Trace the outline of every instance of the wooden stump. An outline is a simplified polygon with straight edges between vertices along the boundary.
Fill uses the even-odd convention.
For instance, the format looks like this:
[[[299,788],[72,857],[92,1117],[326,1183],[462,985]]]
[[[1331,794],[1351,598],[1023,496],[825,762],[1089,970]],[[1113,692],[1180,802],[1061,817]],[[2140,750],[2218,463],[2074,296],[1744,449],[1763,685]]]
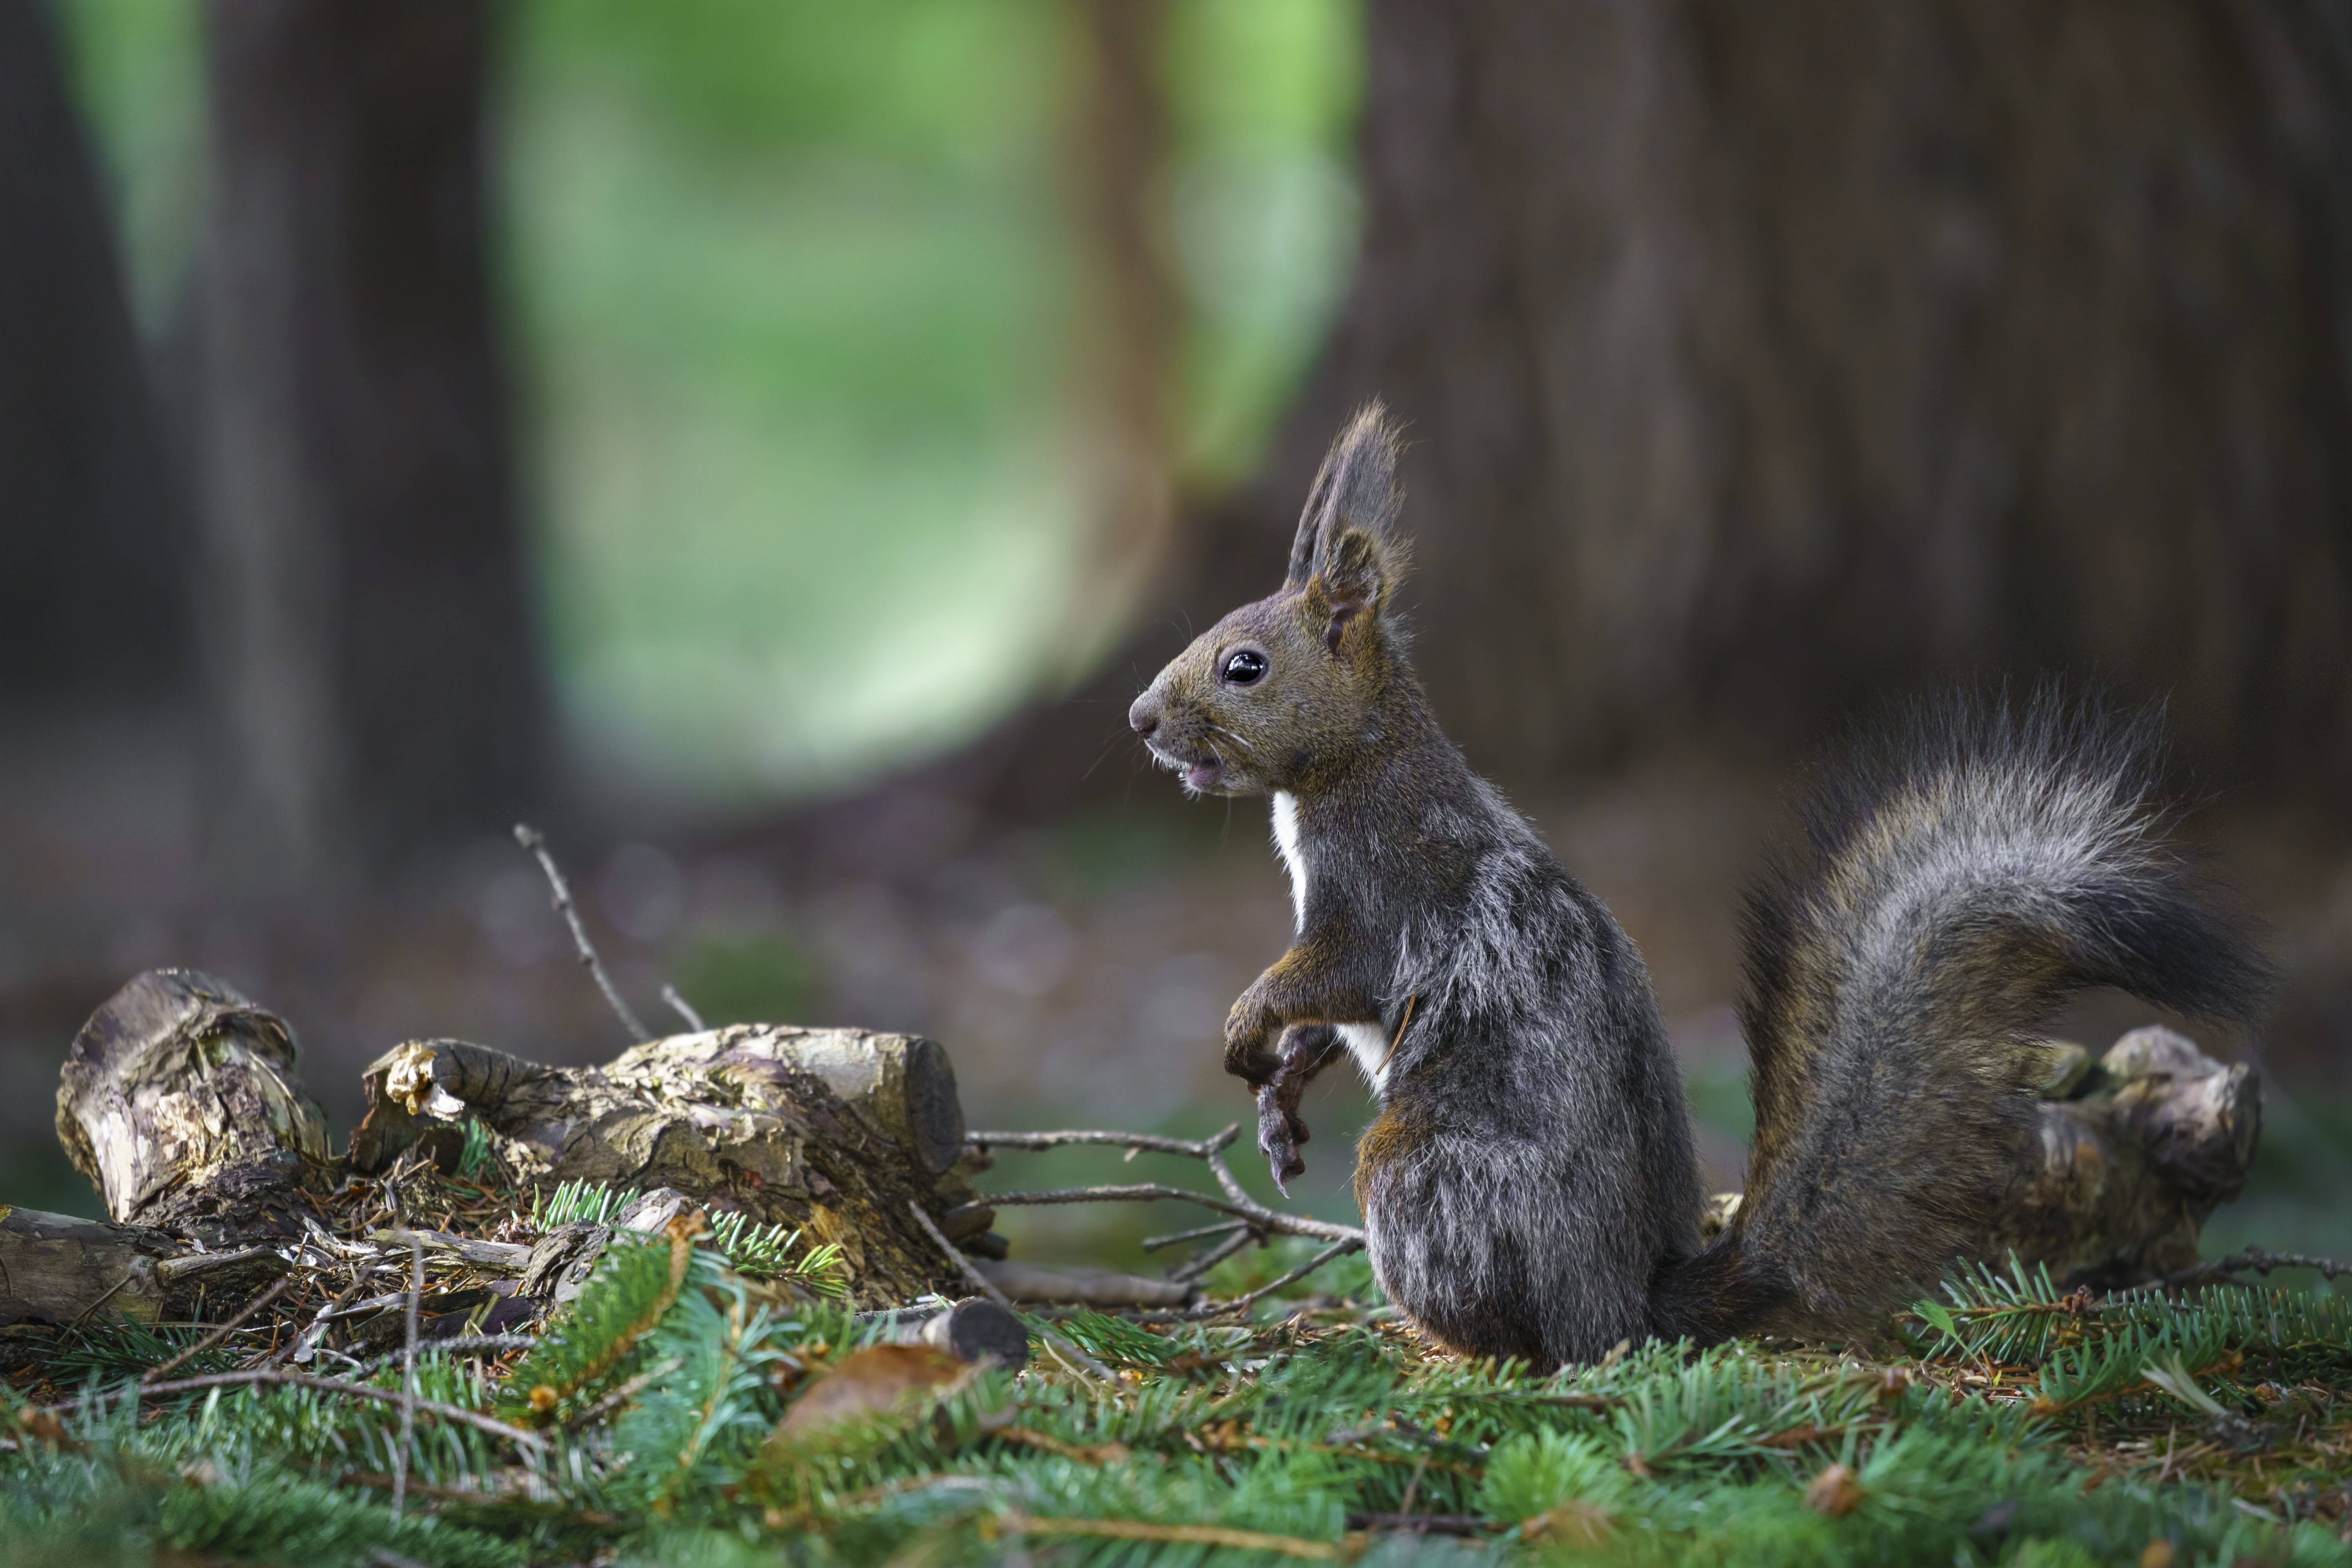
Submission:
[[[2013,1247],[2023,1260],[2046,1263],[2054,1280],[2102,1289],[2141,1283],[2197,1263],[2200,1226],[2220,1203],[2236,1197],[2244,1186],[2261,1130],[2261,1084],[2252,1067],[2218,1063],[2177,1032],[2152,1026],[2123,1035],[2095,1063],[2081,1046],[2060,1046],[2053,1097],[2042,1101],[2040,1133],[2010,1187],[1993,1242],[1995,1258]]]
[[[552,1068],[461,1041],[410,1042],[381,1057],[362,1076],[370,1110],[352,1145],[355,1168],[380,1171],[404,1150],[421,1143],[453,1160],[470,1116],[488,1132],[493,1152],[519,1184],[583,1180],[643,1189],[663,1187],[841,1246],[859,1298],[877,1305],[956,1285],[959,1274],[910,1218],[910,1201],[936,1215],[979,1202],[961,1161],[963,1125],[951,1064],[935,1041],[900,1035],[745,1025],[646,1042],[602,1068]],[[948,1233],[961,1246],[987,1258],[1003,1253],[985,1206],[964,1212]]]
[[[214,1246],[300,1234],[303,1215],[315,1213],[304,1188],[332,1173],[324,1118],[300,1085],[295,1040],[285,1024],[215,977],[174,968],[139,974],[99,1008],[71,1043],[58,1094],[57,1133],[75,1165],[97,1184],[110,1217],[119,1223],[177,1232]]]
[[[2128,1032],[2095,1061],[2081,1045],[2053,1043],[2051,1075],[2039,1105],[2039,1132],[2020,1147],[1994,1230],[1979,1249],[1982,1260],[1999,1267],[2013,1250],[2023,1263],[2043,1265],[2061,1286],[2107,1289],[2148,1283],[2197,1263],[2200,1228],[2215,1207],[2242,1191],[2261,1131],[2261,1082],[2252,1067],[2218,1063],[2177,1032],[2153,1026]],[[1721,1194],[1711,1198],[1703,1228],[1711,1238],[1738,1209],[1741,1194]]]

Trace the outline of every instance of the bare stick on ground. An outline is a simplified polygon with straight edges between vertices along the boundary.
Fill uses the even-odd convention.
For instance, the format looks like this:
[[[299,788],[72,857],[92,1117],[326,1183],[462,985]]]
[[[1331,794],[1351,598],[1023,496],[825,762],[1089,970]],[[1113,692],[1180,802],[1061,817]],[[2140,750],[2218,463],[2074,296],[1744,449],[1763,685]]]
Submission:
[[[2250,1247],[2228,1257],[2209,1261],[2167,1275],[2160,1283],[2168,1287],[2179,1287],[2210,1282],[2240,1273],[2252,1272],[2266,1276],[2274,1268],[2311,1268],[2331,1280],[2352,1274],[2352,1261],[2292,1253],[2273,1253],[2260,1247]]]
[[[1245,1196],[1237,1202],[1161,1184],[1134,1184],[1041,1191],[987,1194],[982,1203],[970,1205],[974,1212],[982,1207],[1038,1206],[1095,1202],[1176,1200],[1237,1216],[1274,1232],[1361,1244],[1364,1238],[1361,1229],[1272,1210]],[[950,1223],[963,1216],[966,1210],[950,1210],[943,1218]]]
[[[401,1393],[348,1381],[278,1369],[265,1368],[210,1374],[136,1387],[142,1397],[249,1384],[295,1386],[398,1405],[403,1401]],[[420,1397],[415,1400],[414,1409],[473,1426],[488,1434],[530,1447],[543,1447],[546,1439],[536,1434],[518,1428],[476,1411]],[[58,1404],[47,1408],[70,1409],[69,1404]]]
[[[416,1352],[420,1300],[424,1284],[424,1258],[421,1243],[411,1237],[411,1280],[404,1306],[404,1322],[400,1438],[394,1453],[393,1515],[395,1521],[401,1519],[405,1498],[407,1472],[414,1438],[415,1414],[416,1405]]]
[[[142,1376],[142,1382],[151,1384],[162,1381],[171,1373],[192,1359],[223,1342],[256,1313],[273,1301],[293,1283],[296,1276],[290,1273],[277,1281],[208,1335],[152,1369]]]
[[[303,1345],[311,1336],[323,1334],[332,1316],[354,1300],[380,1266],[370,1264],[358,1264],[349,1285],[334,1298],[320,1309],[311,1321],[265,1363],[267,1367],[277,1367],[289,1358],[310,1359],[303,1352]]]
[[[980,1291],[1004,1310],[1017,1313],[1017,1310],[999,1288],[978,1270],[950,1241],[920,1205],[910,1200],[909,1208],[918,1223],[940,1248]],[[1106,1367],[1057,1331],[1040,1324],[1039,1332],[1059,1354],[1072,1359],[1088,1373],[1116,1387],[1117,1381]]]
[[[1232,1233],[1246,1231],[1250,1223],[1242,1219],[1216,1223],[1175,1233],[1144,1238],[1139,1244],[1140,1249],[1149,1252],[1182,1242],[1213,1237],[1229,1237]]]
[[[1307,1262],[1265,1285],[1229,1301],[1206,1303],[1189,1311],[1187,1316],[1213,1317],[1245,1310],[1269,1295],[1305,1278],[1342,1255],[1360,1249],[1364,1244],[1361,1238],[1349,1238],[1333,1243]]]
[[[686,1022],[691,1031],[698,1033],[705,1032],[708,1026],[699,1014],[683,996],[673,984],[665,984],[660,994],[663,1001]]]
[[[1290,1215],[1269,1208],[1252,1198],[1225,1163],[1222,1152],[1238,1137],[1239,1124],[1234,1122],[1208,1139],[1191,1140],[1109,1130],[1067,1130],[1033,1132],[977,1132],[966,1134],[965,1147],[983,1152],[996,1147],[1040,1151],[1076,1143],[1126,1148],[1129,1153],[1158,1152],[1202,1159],[1225,1195],[1223,1200],[1168,1184],[1153,1183],[987,1194],[983,1202],[990,1206],[1039,1205],[1102,1201],[1181,1200],[1238,1217],[1255,1229],[1361,1244],[1364,1233],[1359,1228]],[[1224,1226],[1213,1226],[1156,1240],[1165,1242],[1209,1234]],[[950,1211],[944,1218],[952,1223],[961,1211]]]
[[[1203,1250],[1186,1262],[1170,1270],[1169,1277],[1171,1280],[1189,1282],[1203,1276],[1219,1263],[1254,1243],[1263,1245],[1266,1239],[1264,1233],[1244,1226],[1217,1244]]]
[[[1233,1123],[1210,1139],[1190,1140],[1112,1130],[1071,1130],[1015,1132],[1008,1131],[981,1131],[966,1133],[964,1142],[983,1149],[997,1147],[1037,1151],[1074,1144],[1090,1144],[1123,1147],[1135,1152],[1155,1152],[1207,1159],[1232,1142],[1238,1134],[1239,1123]]]
[[[526,824],[517,824],[512,831],[518,843],[535,857],[551,886],[554,909],[563,917],[573,938],[581,963],[587,968],[614,1012],[639,1044],[655,1038],[622,996],[591,942],[571,895],[569,887],[541,833]]]
[[[476,1353],[494,1354],[531,1348],[540,1342],[539,1336],[515,1333],[458,1335],[421,1343],[418,1348],[450,1356]],[[403,1359],[405,1350],[389,1352],[362,1363],[352,1375],[365,1376]]]

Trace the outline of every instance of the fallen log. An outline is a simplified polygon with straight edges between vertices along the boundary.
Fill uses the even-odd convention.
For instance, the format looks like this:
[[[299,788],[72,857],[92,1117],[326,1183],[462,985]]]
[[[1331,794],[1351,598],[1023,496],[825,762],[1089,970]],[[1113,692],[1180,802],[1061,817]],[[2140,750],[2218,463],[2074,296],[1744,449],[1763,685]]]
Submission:
[[[2146,1283],[2197,1264],[2200,1229],[2215,1207],[2242,1192],[2261,1131],[2261,1084],[2252,1066],[2220,1064],[2172,1029],[2150,1026],[2125,1034],[2095,1062],[2080,1045],[2057,1047],[2052,1096],[2041,1101],[2039,1134],[2010,1185],[1992,1241],[1996,1256],[2012,1247],[2025,1261],[2044,1263],[2060,1284],[2101,1289]]]
[[[2254,1068],[2215,1061],[2178,1032],[2152,1025],[2126,1034],[2097,1059],[2080,1044],[2053,1043],[2035,1132],[2021,1148],[1979,1258],[1998,1266],[2013,1251],[2027,1265],[2043,1265],[2060,1286],[2108,1289],[2156,1282],[2197,1264],[2200,1227],[2218,1205],[2242,1192],[2261,1128],[2261,1082]],[[1739,1194],[1723,1194],[1710,1200],[1706,1233],[1711,1237],[1738,1207]]]
[[[219,979],[191,970],[166,969],[139,974],[100,1006],[71,1043],[58,1092],[57,1131],[69,1159],[98,1188],[114,1221],[190,1236],[211,1246],[298,1235],[319,1216],[310,1194],[336,1176],[323,1115],[301,1088],[295,1039],[286,1025]]]
[[[58,1092],[60,1140],[101,1193],[113,1225],[0,1209],[0,1357],[65,1325],[117,1316],[150,1322],[221,1317],[302,1259],[318,1321],[357,1345],[375,1331],[344,1324],[396,1303],[411,1248],[432,1256],[443,1279],[435,1332],[490,1332],[568,1300],[614,1227],[656,1227],[689,1208],[743,1215],[840,1247],[847,1285],[862,1307],[889,1306],[973,1279],[991,1294],[1171,1305],[1188,1300],[1205,1264],[1275,1230],[1313,1235],[1344,1250],[1360,1232],[1263,1208],[1231,1179],[1219,1154],[1232,1134],[1198,1142],[1108,1132],[967,1133],[947,1053],[917,1036],[743,1025],[644,1042],[600,1068],[551,1068],[466,1041],[412,1041],[385,1053],[362,1076],[369,1109],[344,1157],[329,1152],[323,1119],[302,1088],[293,1032],[225,982],[187,970],[140,974],[96,1012],[73,1042]],[[2011,1247],[2070,1286],[2141,1284],[2194,1265],[2199,1226],[2242,1185],[2260,1130],[2260,1085],[2251,1068],[2217,1064],[2180,1036],[2151,1028],[2127,1035],[2095,1062],[2080,1047],[2056,1047],[2037,1138],[2021,1149],[1990,1257]],[[1177,1237],[1213,1240],[1209,1251],[1166,1279],[982,1267],[1004,1256],[992,1225],[997,1204],[1151,1198],[1193,1202],[1237,1217]],[[1153,1184],[982,1196],[971,1183],[995,1148],[1047,1148],[1075,1141],[1205,1158],[1223,1196]],[[485,1152],[521,1203],[564,1182],[601,1183],[643,1194],[611,1218],[515,1230],[504,1200],[485,1197],[471,1223],[495,1237],[420,1228],[438,1219],[403,1209],[402,1193],[428,1160],[448,1173]]]
[[[97,1186],[114,1226],[45,1231],[40,1264],[16,1269],[34,1294],[13,1291],[18,1319],[55,1322],[85,1310],[93,1279],[114,1289],[113,1309],[151,1321],[167,1302],[131,1273],[132,1259],[293,1240],[329,1225],[325,1197],[349,1177],[380,1175],[414,1149],[454,1171],[474,1121],[518,1193],[575,1180],[672,1192],[693,1204],[801,1230],[809,1245],[836,1244],[857,1300],[875,1306],[957,1284],[958,1270],[908,1217],[908,1201],[959,1214],[952,1230],[961,1247],[992,1258],[1004,1250],[971,1184],[952,1065],[936,1042],[906,1035],[740,1026],[646,1042],[603,1068],[555,1068],[470,1043],[437,1039],[396,1047],[362,1075],[369,1110],[345,1157],[330,1153],[323,1117],[302,1087],[293,1031],[226,982],[190,970],[140,974],[98,1009],[71,1046],[58,1092],[58,1131],[73,1162]],[[508,1256],[499,1244],[474,1242],[479,1263]],[[13,1259],[9,1233],[0,1226],[0,1263]]]
[[[460,1040],[412,1041],[378,1058],[362,1075],[369,1110],[352,1143],[352,1169],[373,1173],[420,1144],[452,1164],[472,1118],[486,1131],[492,1153],[519,1188],[583,1180],[637,1189],[667,1188],[707,1205],[801,1230],[810,1242],[840,1246],[859,1301],[875,1306],[954,1286],[955,1269],[908,1216],[908,1201],[959,1215],[950,1236],[966,1250],[1000,1257],[1004,1246],[963,1162],[964,1125],[950,1061],[935,1041],[902,1035],[746,1025],[648,1041],[600,1068],[550,1068]]]

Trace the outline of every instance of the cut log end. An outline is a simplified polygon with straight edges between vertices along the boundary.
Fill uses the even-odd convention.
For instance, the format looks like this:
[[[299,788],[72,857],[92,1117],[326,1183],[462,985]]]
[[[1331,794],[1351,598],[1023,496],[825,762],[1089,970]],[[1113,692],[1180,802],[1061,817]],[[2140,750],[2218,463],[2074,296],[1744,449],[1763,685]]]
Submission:
[[[302,1217],[314,1212],[304,1189],[332,1166],[323,1115],[301,1088],[295,1039],[287,1026],[224,982],[194,970],[161,970],[142,973],[101,1005],[75,1038],[60,1078],[57,1121],[60,1140],[76,1166],[97,1185],[114,1221],[184,1233],[209,1243],[300,1233]]]

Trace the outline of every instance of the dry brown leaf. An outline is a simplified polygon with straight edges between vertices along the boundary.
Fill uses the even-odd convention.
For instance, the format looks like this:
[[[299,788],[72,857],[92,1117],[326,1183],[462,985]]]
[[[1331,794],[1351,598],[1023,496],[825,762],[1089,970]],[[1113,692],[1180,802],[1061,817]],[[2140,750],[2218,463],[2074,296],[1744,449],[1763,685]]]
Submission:
[[[1805,1495],[1806,1505],[1816,1511],[1831,1518],[1843,1517],[1858,1507],[1864,1497],[1864,1489],[1853,1471],[1844,1465],[1833,1463],[1819,1473],[1808,1487]]]
[[[1606,1510],[1582,1500],[1570,1500],[1524,1521],[1521,1528],[1522,1540],[1532,1542],[1543,1541],[1574,1547],[1596,1547],[1608,1542],[1615,1533],[1614,1521]]]
[[[855,1352],[813,1381],[788,1410],[776,1429],[776,1438],[795,1441],[842,1421],[896,1413],[946,1391],[971,1371],[968,1363],[929,1345],[879,1344]]]

